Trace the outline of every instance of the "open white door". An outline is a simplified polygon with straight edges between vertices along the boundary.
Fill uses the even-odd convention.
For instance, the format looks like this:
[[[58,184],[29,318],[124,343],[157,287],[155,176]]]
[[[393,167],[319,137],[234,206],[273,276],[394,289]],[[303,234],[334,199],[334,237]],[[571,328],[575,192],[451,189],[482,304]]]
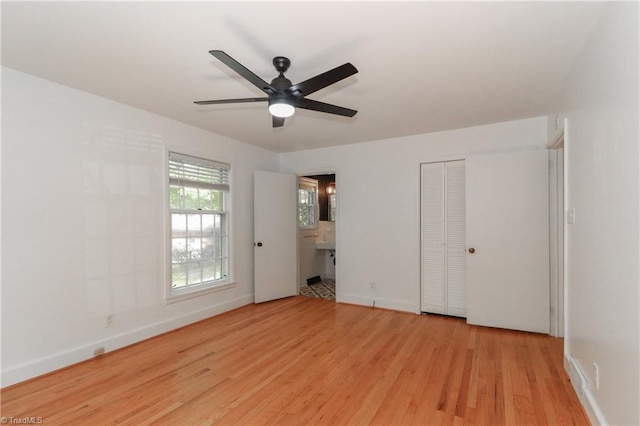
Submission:
[[[549,257],[548,154],[546,150],[538,150],[466,157],[467,249],[467,274],[468,296],[467,321],[472,324],[543,333],[549,333]]]
[[[254,175],[254,302],[258,303],[296,295],[298,291],[296,279],[297,273],[297,217],[296,213],[297,193],[297,179],[295,175],[260,171],[256,171]]]

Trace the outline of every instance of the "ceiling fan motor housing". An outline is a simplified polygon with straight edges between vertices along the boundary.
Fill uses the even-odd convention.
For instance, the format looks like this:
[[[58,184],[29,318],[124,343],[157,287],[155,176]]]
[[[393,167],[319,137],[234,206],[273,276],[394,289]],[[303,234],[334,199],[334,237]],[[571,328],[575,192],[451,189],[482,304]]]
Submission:
[[[284,91],[285,90],[292,86],[292,84],[290,80],[283,76],[281,76],[274,78],[271,82],[271,86],[278,90]]]
[[[273,58],[273,64],[276,69],[279,73],[279,76],[275,78],[271,81],[271,86],[276,89],[283,92],[292,86],[292,82],[284,76],[284,74],[290,66],[290,61],[287,57],[278,56]],[[271,94],[270,98],[271,97],[276,97],[281,99],[285,99],[290,98],[284,93],[279,94]]]
[[[278,56],[273,58],[273,64],[276,69],[279,73],[285,73],[288,69],[290,66],[291,62],[288,58],[280,56]]]

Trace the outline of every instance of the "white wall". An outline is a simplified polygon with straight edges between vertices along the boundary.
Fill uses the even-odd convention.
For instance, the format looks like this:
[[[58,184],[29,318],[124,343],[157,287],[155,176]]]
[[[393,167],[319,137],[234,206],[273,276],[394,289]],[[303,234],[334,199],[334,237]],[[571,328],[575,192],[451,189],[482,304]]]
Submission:
[[[546,141],[546,117],[530,119],[443,132],[329,148],[280,154],[280,170],[298,174],[316,170],[332,170],[336,172],[337,200],[336,288],[338,301],[366,305],[371,305],[375,299],[376,306],[419,313],[420,289],[420,266],[419,197],[420,163],[464,157],[472,153],[543,147]],[[371,282],[376,283],[375,290],[371,289]]]
[[[278,170],[277,154],[3,67],[2,79],[2,386],[8,385],[91,357],[95,348],[103,345],[107,351],[253,301],[253,173],[255,169]],[[164,302],[166,255],[165,157],[168,149],[232,163],[234,251],[236,287],[170,305]],[[115,313],[115,328],[105,328],[102,317],[107,313]]]
[[[586,396],[586,405],[594,423],[623,425],[640,424],[639,281],[639,107],[639,6],[637,2],[613,2],[608,5],[598,26],[588,43],[568,80],[567,90],[563,97],[564,115],[569,118],[565,151],[568,162],[568,208],[576,209],[576,224],[568,226],[568,240],[567,327],[566,332],[567,354],[578,361],[590,382]],[[600,388],[594,389],[593,362],[599,366]]]

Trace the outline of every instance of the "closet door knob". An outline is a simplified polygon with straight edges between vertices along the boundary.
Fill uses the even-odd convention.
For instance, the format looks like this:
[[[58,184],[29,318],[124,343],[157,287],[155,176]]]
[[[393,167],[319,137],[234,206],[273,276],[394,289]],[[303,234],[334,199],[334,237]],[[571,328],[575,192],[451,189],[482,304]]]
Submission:
[[[475,248],[472,247],[468,249],[468,252],[471,254],[475,253]]]

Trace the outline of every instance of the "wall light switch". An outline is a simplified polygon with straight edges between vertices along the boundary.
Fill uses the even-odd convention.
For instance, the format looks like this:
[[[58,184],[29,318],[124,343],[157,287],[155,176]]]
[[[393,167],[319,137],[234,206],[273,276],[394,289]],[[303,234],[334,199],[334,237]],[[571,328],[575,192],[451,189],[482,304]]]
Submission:
[[[567,212],[567,223],[570,224],[575,224],[575,217],[576,211],[575,213],[575,208],[570,208]]]

